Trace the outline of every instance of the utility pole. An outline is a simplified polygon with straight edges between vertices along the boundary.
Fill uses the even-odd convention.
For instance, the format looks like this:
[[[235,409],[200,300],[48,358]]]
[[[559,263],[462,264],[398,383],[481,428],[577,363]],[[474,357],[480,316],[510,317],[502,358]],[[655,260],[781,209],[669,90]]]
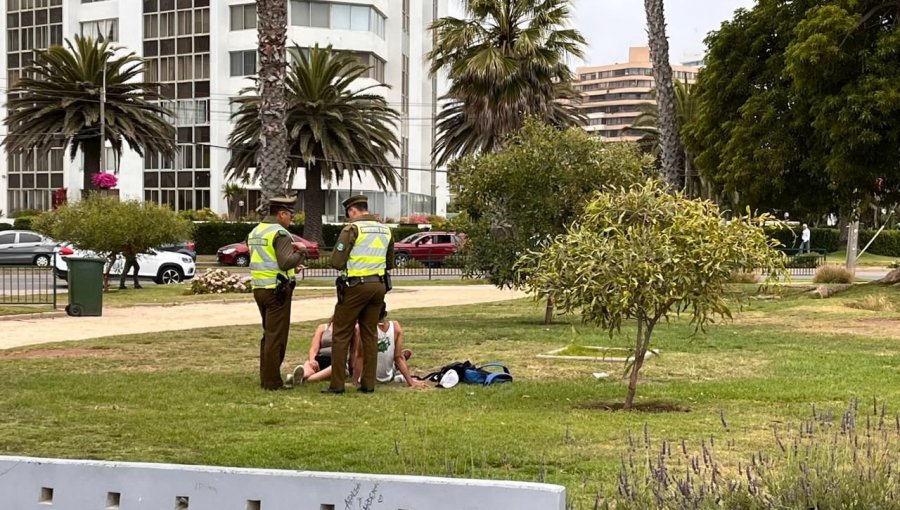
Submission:
[[[179,170],[181,155],[181,149],[178,143],[178,118],[179,100],[175,99],[174,102],[174,106],[173,110],[174,116],[175,145],[176,149],[173,164],[175,179],[174,178],[175,196],[174,208],[177,213],[179,210],[179,191],[178,186]]]

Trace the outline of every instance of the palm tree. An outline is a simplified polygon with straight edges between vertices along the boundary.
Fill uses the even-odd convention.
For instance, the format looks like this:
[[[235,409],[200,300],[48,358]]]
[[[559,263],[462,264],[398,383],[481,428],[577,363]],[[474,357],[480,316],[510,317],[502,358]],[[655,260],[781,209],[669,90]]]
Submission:
[[[664,177],[672,189],[681,189],[682,147],[677,116],[676,101],[671,68],[664,10],[664,0],[644,0],[647,21],[649,45],[653,69],[653,75],[657,90],[657,100],[659,115],[660,160]]]
[[[226,200],[228,204],[229,216],[236,220],[240,215],[238,205],[242,197],[246,196],[246,188],[238,182],[230,181],[223,186],[223,196]]]
[[[654,101],[637,105],[641,114],[627,130],[631,133],[635,133],[641,136],[639,143],[648,148],[658,158],[660,154],[659,107]],[[678,124],[681,129],[693,122],[699,114],[699,106],[697,96],[693,94],[693,85],[679,81],[675,81],[674,86]],[[705,179],[700,174],[694,166],[694,155],[684,146],[683,153],[683,168],[679,170],[679,182],[683,179],[684,185],[683,189],[687,196],[709,198]],[[656,96],[656,88],[651,92]]]
[[[305,215],[304,237],[322,243],[322,217],[324,210],[324,196],[321,188],[323,176],[329,181],[348,175],[359,176],[363,171],[372,175],[380,189],[396,189],[397,175],[388,157],[398,158],[398,140],[394,130],[400,114],[389,106],[383,97],[370,91],[385,85],[353,87],[354,82],[368,72],[369,67],[362,63],[354,55],[316,46],[307,54],[298,48],[286,78],[286,121],[289,155],[288,161],[289,183],[300,166],[306,170],[306,185],[304,193]],[[242,96],[234,100],[240,107],[232,117],[235,124],[229,139],[232,154],[225,171],[233,178],[246,179],[263,146],[260,141],[260,100],[251,87],[242,91]]]
[[[570,15],[569,0],[464,0],[467,18],[444,17],[434,22],[431,27],[436,36],[436,45],[429,55],[433,75],[445,69],[451,82],[450,92],[442,98],[445,103],[437,118],[438,137],[432,154],[437,164],[444,164],[461,155],[496,150],[507,136],[521,127],[526,117],[535,116],[550,124],[563,126],[584,124],[584,117],[574,108],[580,97],[571,84],[574,75],[566,63],[568,56],[581,57],[585,40],[577,30],[566,28]]]
[[[91,175],[104,170],[100,168],[101,141],[100,124],[100,101],[104,70],[106,75],[105,130],[106,138],[119,158],[125,145],[142,156],[147,152],[157,152],[166,158],[176,155],[175,128],[165,119],[172,114],[159,103],[158,84],[140,81],[145,62],[133,53],[115,57],[116,48],[107,42],[76,36],[73,42],[66,40],[65,45],[38,51],[36,61],[24,71],[22,76],[9,90],[8,115],[5,121],[9,134],[4,143],[9,153],[26,153],[49,150],[62,139],[68,147],[72,160],[81,150],[84,156],[84,191],[92,188]]]
[[[258,51],[260,66],[257,83],[258,91],[262,105],[257,111],[261,125],[258,135],[261,144],[266,150],[256,151],[258,174],[261,191],[261,207],[266,209],[270,198],[284,194],[288,165],[287,135],[285,117],[287,105],[285,95],[287,10],[287,0],[257,0],[258,24]]]

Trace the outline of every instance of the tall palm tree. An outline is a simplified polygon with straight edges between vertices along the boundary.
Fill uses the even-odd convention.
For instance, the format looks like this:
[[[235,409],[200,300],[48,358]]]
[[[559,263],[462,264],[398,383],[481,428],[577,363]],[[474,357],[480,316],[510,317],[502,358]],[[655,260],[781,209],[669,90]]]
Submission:
[[[400,114],[391,108],[383,97],[370,91],[385,85],[354,87],[354,82],[365,75],[369,68],[352,55],[316,46],[307,54],[298,47],[286,78],[287,127],[289,155],[288,161],[289,183],[300,166],[305,169],[306,185],[304,193],[305,213],[304,236],[322,243],[322,217],[324,210],[324,197],[321,187],[323,176],[329,181],[348,175],[358,176],[363,172],[372,175],[380,189],[396,189],[397,175],[388,159],[398,157],[398,140],[394,130]],[[245,179],[263,148],[260,138],[260,99],[249,87],[235,101],[239,107],[233,116],[234,128],[228,139],[232,154],[225,171],[233,178]]]
[[[119,157],[125,145],[142,156],[146,152],[157,152],[167,158],[176,155],[175,128],[165,119],[172,114],[159,103],[158,84],[140,81],[145,62],[133,53],[115,57],[116,48],[107,42],[76,36],[73,42],[67,39],[64,46],[56,46],[38,52],[35,61],[9,90],[8,115],[5,121],[9,134],[3,142],[10,153],[25,153],[48,150],[62,139],[68,147],[72,160],[81,150],[84,156],[84,190],[92,189],[91,175],[106,169],[100,169],[101,140],[100,125],[100,101],[104,70],[106,74],[105,137]]]
[[[434,22],[431,27],[436,36],[436,45],[428,56],[433,74],[445,69],[452,83],[437,118],[438,137],[433,155],[437,164],[445,164],[458,156],[497,149],[508,135],[521,127],[526,117],[535,116],[549,123],[563,126],[584,124],[584,118],[573,105],[581,98],[572,86],[573,74],[566,61],[570,56],[581,57],[585,40],[577,30],[566,28],[570,17],[570,0],[464,0],[465,18],[445,17]]]
[[[634,133],[641,136],[640,144],[648,148],[658,157],[661,153],[659,123],[659,108],[656,102],[648,102],[637,106],[641,113],[629,129],[629,133]],[[674,81],[674,87],[676,102],[676,109],[679,128],[682,129],[699,116],[699,100],[693,92],[693,85],[679,81]],[[679,180],[684,183],[683,190],[690,197],[696,197],[713,198],[707,195],[706,181],[694,166],[694,155],[684,146],[682,158],[683,166],[679,171]],[[656,88],[651,92],[656,96]]]
[[[258,25],[258,52],[260,65],[257,83],[257,91],[263,106],[257,110],[260,119],[261,129],[258,134],[261,146],[266,148],[256,153],[258,173],[261,191],[261,207],[266,209],[270,198],[284,194],[288,167],[287,134],[285,120],[287,105],[285,95],[287,13],[287,0],[257,0]]]
[[[669,61],[669,51],[664,10],[664,0],[644,0],[648,31],[648,38],[654,78],[657,90],[657,100],[659,111],[660,160],[664,177],[672,189],[681,189],[682,146],[677,115],[676,102],[671,65]]]

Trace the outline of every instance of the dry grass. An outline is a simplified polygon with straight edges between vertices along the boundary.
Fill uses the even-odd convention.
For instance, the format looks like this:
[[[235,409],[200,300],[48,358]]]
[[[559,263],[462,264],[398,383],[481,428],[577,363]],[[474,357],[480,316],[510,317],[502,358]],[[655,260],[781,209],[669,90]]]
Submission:
[[[853,283],[854,277],[845,267],[834,265],[826,265],[819,268],[813,278],[813,283],[822,284],[846,284]]]

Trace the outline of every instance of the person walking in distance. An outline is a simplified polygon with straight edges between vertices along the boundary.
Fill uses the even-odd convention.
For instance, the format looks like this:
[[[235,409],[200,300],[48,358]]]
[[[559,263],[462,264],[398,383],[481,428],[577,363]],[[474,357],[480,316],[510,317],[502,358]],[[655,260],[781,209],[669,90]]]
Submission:
[[[122,255],[124,259],[124,265],[120,277],[119,290],[125,290],[128,273],[133,269],[133,287],[136,289],[141,289],[142,287],[139,282],[139,276],[140,266],[138,262],[138,256],[130,247],[122,250]]]
[[[269,215],[249,233],[247,241],[250,252],[250,269],[254,298],[260,312],[264,332],[260,342],[260,383],[263,389],[274,390],[285,388],[280,369],[285,356],[290,324],[292,295],[295,284],[295,269],[307,252],[303,243],[293,242],[287,227],[292,223],[294,198],[270,198]]]
[[[807,223],[802,225],[801,239],[800,252],[801,254],[810,252],[811,233],[809,229]]]
[[[374,392],[378,353],[377,328],[385,294],[390,288],[390,277],[387,271],[393,268],[393,242],[390,229],[379,222],[368,210],[367,196],[358,195],[349,198],[342,203],[350,223],[342,229],[332,254],[331,265],[343,273],[336,281],[338,299],[334,315],[332,350],[332,366],[342,367],[347,364],[348,350],[357,322],[360,330],[362,358],[362,375],[358,391],[365,393]],[[322,392],[340,394],[345,391],[345,370],[332,370],[330,386]]]

